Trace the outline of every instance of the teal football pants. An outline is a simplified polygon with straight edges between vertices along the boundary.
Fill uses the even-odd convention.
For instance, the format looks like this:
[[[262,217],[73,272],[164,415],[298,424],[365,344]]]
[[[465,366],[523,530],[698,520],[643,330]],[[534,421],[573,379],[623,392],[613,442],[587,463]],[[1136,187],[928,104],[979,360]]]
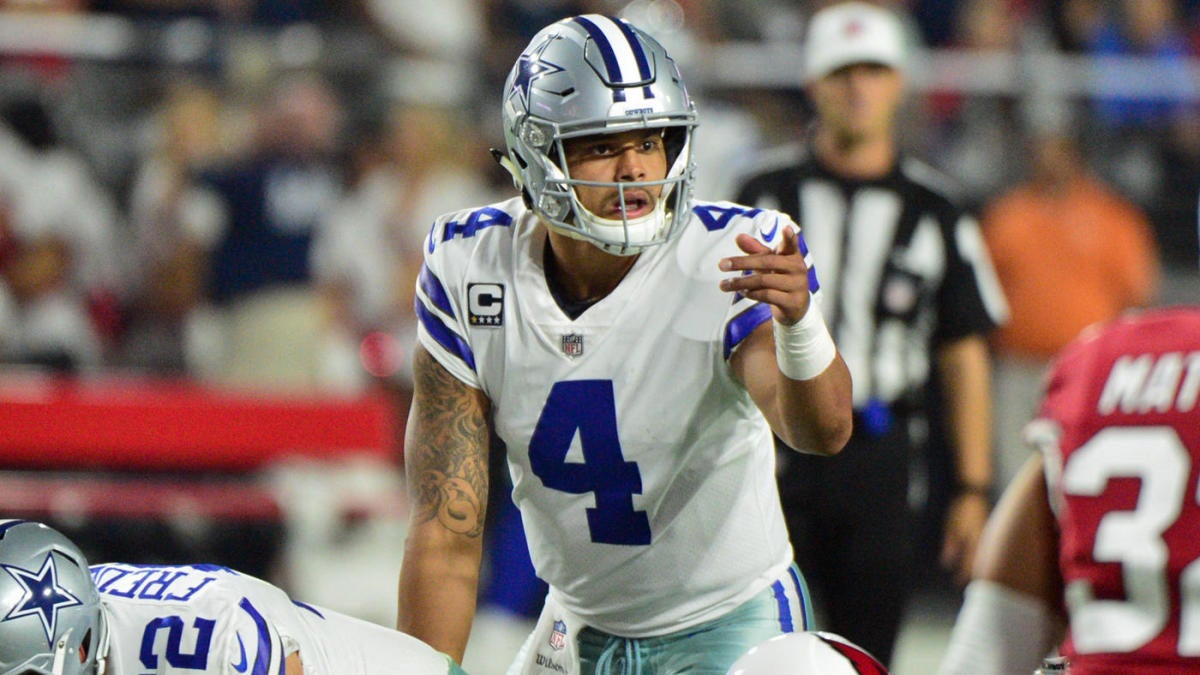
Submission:
[[[730,666],[751,647],[780,634],[812,629],[812,610],[806,585],[798,569],[794,564],[781,579],[733,611],[717,619],[677,633],[647,638],[625,638],[586,628],[580,634],[581,675],[659,675],[685,673],[699,675],[725,675]]]

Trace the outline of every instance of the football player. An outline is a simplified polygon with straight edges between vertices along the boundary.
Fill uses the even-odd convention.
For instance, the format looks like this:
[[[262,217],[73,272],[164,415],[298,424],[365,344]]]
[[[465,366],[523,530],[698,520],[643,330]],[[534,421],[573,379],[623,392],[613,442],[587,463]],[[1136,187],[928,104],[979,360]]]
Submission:
[[[1059,355],[1048,376],[1039,412],[1026,428],[1026,439],[1040,451],[1012,482],[990,520],[942,668],[943,675],[1032,672],[1055,645],[1069,660],[1072,674],[1129,673],[1176,675],[1200,672],[1200,405],[1200,307],[1148,310],[1087,331]]]
[[[399,627],[458,659],[463,654],[475,607],[487,492],[487,448],[491,430],[505,442],[515,504],[521,512],[535,569],[550,587],[540,619],[513,667],[515,672],[593,673],[624,667],[630,672],[724,672],[746,649],[776,634],[808,628],[807,594],[793,561],[774,480],[772,430],[796,448],[823,455],[839,452],[851,431],[850,378],[820,315],[817,278],[795,224],[781,213],[728,203],[692,202],[691,142],[697,114],[676,65],[659,43],[628,22],[596,14],[560,20],[539,32],[517,60],[504,87],[502,115],[507,152],[496,152],[521,192],[511,200],[444,215],[431,227],[417,290],[419,345],[414,355],[415,389],[405,441],[405,468],[413,510],[400,579]]]
[[[463,673],[451,660],[411,636],[326,609],[292,601],[282,589],[256,578],[216,565],[136,565],[112,563],[89,566],[82,552],[65,536],[44,524],[22,520],[0,520],[0,675],[158,675],[190,673],[233,675],[374,675],[385,672],[439,675]]]

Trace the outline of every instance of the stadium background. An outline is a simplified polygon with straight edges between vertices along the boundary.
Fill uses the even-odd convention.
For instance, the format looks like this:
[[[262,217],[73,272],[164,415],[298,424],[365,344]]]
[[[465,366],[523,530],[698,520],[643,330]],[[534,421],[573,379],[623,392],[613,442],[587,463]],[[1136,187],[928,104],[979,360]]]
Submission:
[[[698,196],[727,199],[741,172],[802,135],[806,114],[801,88],[800,35],[816,2],[755,0],[352,0],[7,0],[0,7],[0,515],[47,518],[81,540],[93,560],[222,562],[271,578],[305,599],[390,624],[406,514],[399,460],[408,382],[403,358],[413,329],[404,291],[380,294],[377,286],[408,283],[413,254],[430,215],[511,189],[485,151],[502,144],[497,115],[501,84],[514,57],[538,26],[582,10],[621,14],[651,30],[677,58],[700,107]],[[1031,131],[1058,127],[1079,135],[1091,168],[1148,214],[1165,271],[1157,303],[1200,302],[1200,2],[1177,0],[896,0],[920,45],[910,67],[914,91],[903,123],[904,144],[962,183],[966,202],[979,208],[1023,176],[1022,146]],[[310,230],[297,231],[292,272],[233,293],[209,270],[238,211],[179,196],[207,187],[199,174],[231,172],[266,155],[302,159],[318,169],[323,191],[288,192],[313,210]],[[931,672],[959,599],[936,565],[930,542],[929,569],[900,642],[897,675]],[[85,320],[47,320],[28,311],[40,289],[23,285],[21,256],[49,241],[62,268],[50,296]],[[513,647],[527,626],[485,606],[467,670],[484,675],[497,667],[480,653]],[[1167,8],[1163,23],[1134,26],[1150,5]],[[1087,37],[1105,28],[1131,40],[1099,44]]]

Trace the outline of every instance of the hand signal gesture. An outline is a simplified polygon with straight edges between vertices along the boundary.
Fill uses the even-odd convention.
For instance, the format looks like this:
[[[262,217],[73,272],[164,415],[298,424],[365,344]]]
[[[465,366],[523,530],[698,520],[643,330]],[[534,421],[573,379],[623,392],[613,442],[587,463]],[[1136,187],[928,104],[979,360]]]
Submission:
[[[810,303],[808,268],[800,251],[798,231],[790,226],[784,226],[780,245],[775,250],[748,234],[739,234],[735,242],[746,255],[723,258],[718,265],[722,271],[743,271],[743,276],[722,280],[720,289],[730,292],[739,292],[747,297],[770,305],[775,320],[787,325],[794,324],[804,316]]]

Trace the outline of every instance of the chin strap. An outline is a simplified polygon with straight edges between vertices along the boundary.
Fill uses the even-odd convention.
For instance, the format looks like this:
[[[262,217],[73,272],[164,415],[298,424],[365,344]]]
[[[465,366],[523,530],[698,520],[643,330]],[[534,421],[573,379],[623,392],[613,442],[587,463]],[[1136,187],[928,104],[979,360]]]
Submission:
[[[54,657],[50,672],[56,675],[61,675],[66,672],[67,657],[82,660],[80,650],[84,649],[83,645],[73,648],[72,629],[64,633],[55,644]],[[97,626],[94,644],[89,646],[94,649],[96,668],[93,675],[106,675],[107,657],[110,647],[107,617],[102,608],[100,620]]]
[[[109,619],[107,607],[101,603],[101,608],[100,619],[98,627],[99,635],[95,645],[96,663],[96,668],[95,675],[105,675],[107,670],[107,659],[110,649],[110,642]]]
[[[494,160],[506,171],[510,174],[517,189],[522,191],[524,187],[518,170],[516,166],[508,155],[496,148],[490,148],[489,151]]]
[[[68,647],[67,642],[70,632],[68,631],[65,635],[58,640],[55,647],[54,658],[50,671],[56,675],[61,675],[64,671],[64,660],[67,653],[71,651]]]

